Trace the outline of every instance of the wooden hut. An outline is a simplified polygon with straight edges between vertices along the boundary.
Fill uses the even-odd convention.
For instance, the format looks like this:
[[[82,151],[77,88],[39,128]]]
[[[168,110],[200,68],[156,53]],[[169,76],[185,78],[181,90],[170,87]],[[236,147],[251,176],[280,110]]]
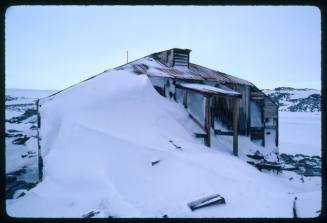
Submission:
[[[185,49],[174,48],[168,50],[151,54],[145,57],[120,66],[113,69],[118,70],[128,70],[138,75],[147,75],[151,81],[154,87],[161,95],[177,102],[182,103],[189,113],[190,117],[203,131],[194,133],[194,137],[200,137],[204,138],[204,143],[210,147],[211,143],[211,135],[219,137],[219,135],[225,135],[233,137],[233,151],[234,155],[238,155],[238,135],[246,136],[264,147],[273,147],[278,148],[278,106],[266,95],[250,82],[233,76],[192,63],[190,63],[190,54],[191,50]],[[102,74],[102,73],[84,80],[83,82]],[[51,97],[64,91],[64,89],[50,96]]]
[[[148,56],[163,66],[156,68],[165,75],[160,75],[156,72],[145,72],[149,77],[157,91],[163,96],[184,104],[188,110],[191,118],[203,129],[204,133],[194,133],[198,137],[204,137],[205,145],[210,146],[210,131],[217,135],[228,135],[233,136],[233,151],[236,156],[238,151],[237,135],[247,136],[257,143],[265,147],[278,147],[278,106],[266,95],[261,91],[251,82],[214,70],[192,63],[190,63],[190,54],[191,50],[185,49],[174,48],[165,51],[154,53]],[[227,131],[222,131],[214,126],[219,122]]]

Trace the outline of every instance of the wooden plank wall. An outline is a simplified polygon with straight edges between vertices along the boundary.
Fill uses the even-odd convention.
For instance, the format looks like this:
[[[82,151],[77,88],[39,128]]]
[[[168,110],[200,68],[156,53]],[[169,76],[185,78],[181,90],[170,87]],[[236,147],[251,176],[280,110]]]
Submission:
[[[234,90],[238,92],[242,95],[242,97],[239,102],[239,125],[238,123],[239,134],[248,136],[250,133],[250,86],[246,85],[236,84],[225,84],[225,85]],[[229,108],[228,107],[227,112],[232,113],[233,105],[231,99],[227,99],[229,100],[228,104]]]
[[[228,97],[214,96],[213,99],[214,100],[212,104],[213,105],[212,112],[214,118],[220,120],[225,127],[229,129],[232,129],[232,102],[230,98]]]
[[[266,97],[265,96],[264,103],[264,117],[267,118],[267,117],[270,118],[277,118],[278,108],[273,102]]]
[[[258,102],[261,105],[263,113],[262,114],[263,125],[264,127],[259,129],[255,128],[252,128],[251,139],[260,139],[260,137],[263,141],[263,146],[265,146],[265,141],[264,129],[275,129],[276,131],[275,145],[278,146],[278,106],[272,102],[272,100],[262,92],[258,89],[252,87],[250,95],[251,100]],[[273,119],[275,120],[273,125],[266,126],[266,122],[265,121],[266,118]]]

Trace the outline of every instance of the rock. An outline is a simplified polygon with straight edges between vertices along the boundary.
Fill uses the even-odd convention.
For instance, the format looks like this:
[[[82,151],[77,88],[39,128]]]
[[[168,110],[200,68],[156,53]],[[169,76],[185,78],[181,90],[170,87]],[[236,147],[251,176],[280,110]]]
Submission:
[[[255,154],[254,155],[248,154],[247,153],[247,157],[257,160],[263,160],[264,158],[264,156]]]
[[[6,120],[6,122],[13,123],[20,123],[25,120],[33,116],[36,116],[37,114],[37,113],[36,109],[32,109],[30,108],[26,110],[22,115],[14,117],[8,120]]]
[[[26,143],[25,142],[31,137],[29,137],[25,135],[22,137],[20,137],[12,141],[13,144],[21,145]]]
[[[10,95],[6,95],[5,97],[5,101],[11,101],[16,100],[19,98],[11,96]]]
[[[13,195],[13,199],[16,199],[21,197],[25,195],[26,195],[27,190],[23,189],[19,189],[21,190],[16,190]]]
[[[32,130],[36,130],[37,128],[37,126],[35,125],[33,125],[29,128]]]
[[[9,176],[20,176],[26,173],[26,169],[25,168],[25,167],[18,170],[11,172],[7,174],[7,178]]]
[[[7,182],[6,187],[6,199],[12,199],[14,194],[17,190],[24,189],[28,190],[34,187],[37,183],[28,182],[24,181],[15,181],[13,182],[8,184]]]
[[[101,212],[99,211],[92,211],[86,214],[82,215],[83,218],[91,218],[99,214]]]
[[[12,183],[17,180],[17,177],[12,175],[7,175],[6,178],[6,184],[8,184]]]
[[[294,159],[293,161],[293,156],[291,155],[285,154],[283,153],[279,155],[279,158],[284,161],[284,162],[288,164],[295,163]]]

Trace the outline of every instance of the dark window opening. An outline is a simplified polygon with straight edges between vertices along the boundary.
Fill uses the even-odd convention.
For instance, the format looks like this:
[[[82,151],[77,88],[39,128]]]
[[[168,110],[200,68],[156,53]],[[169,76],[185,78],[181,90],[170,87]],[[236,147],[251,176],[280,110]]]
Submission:
[[[154,87],[161,96],[165,96],[165,94],[164,89],[158,86],[154,86]]]

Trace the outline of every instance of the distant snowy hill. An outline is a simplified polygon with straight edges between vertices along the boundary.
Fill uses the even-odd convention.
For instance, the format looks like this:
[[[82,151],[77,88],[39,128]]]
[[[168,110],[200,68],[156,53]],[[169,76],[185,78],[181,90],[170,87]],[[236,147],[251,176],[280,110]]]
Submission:
[[[268,89],[263,89],[263,92],[268,95],[280,106],[279,109],[280,111],[301,112],[317,112],[321,111],[321,91],[319,90],[311,89],[307,88],[299,89],[288,87],[279,87],[272,90]]]

